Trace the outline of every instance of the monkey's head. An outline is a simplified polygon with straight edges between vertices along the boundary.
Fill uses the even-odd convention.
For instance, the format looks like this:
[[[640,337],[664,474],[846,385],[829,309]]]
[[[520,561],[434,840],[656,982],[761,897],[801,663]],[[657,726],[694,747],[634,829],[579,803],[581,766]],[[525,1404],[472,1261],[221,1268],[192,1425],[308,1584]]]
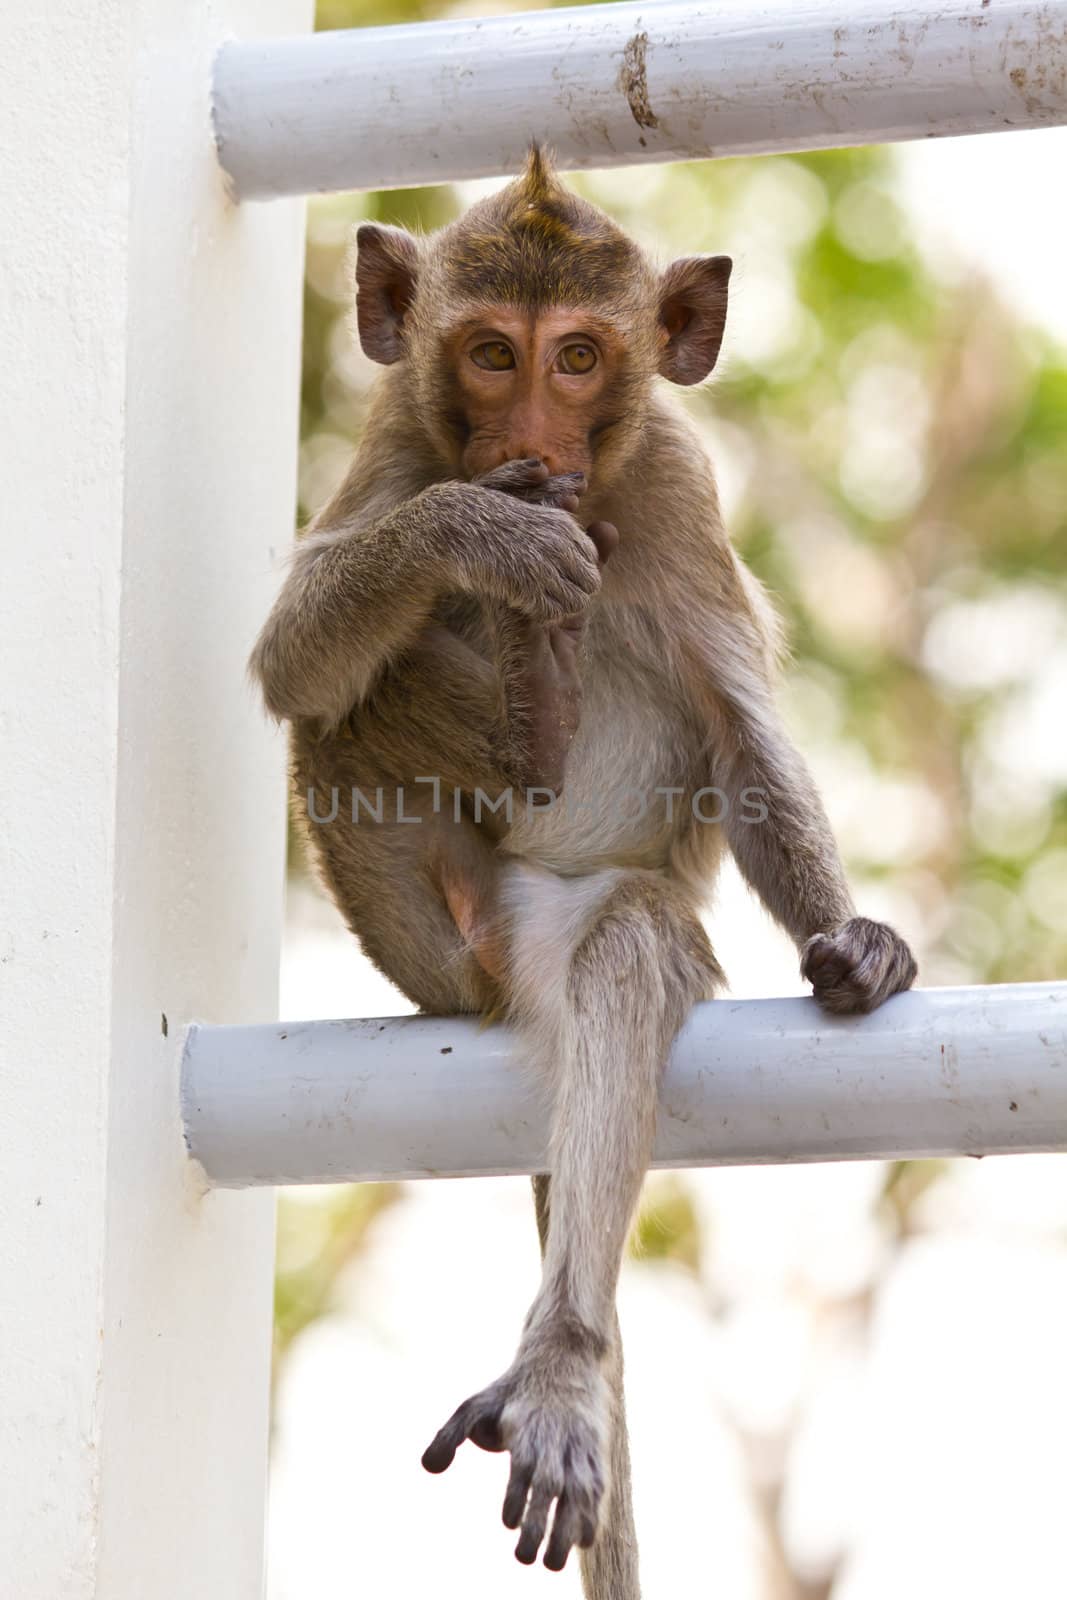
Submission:
[[[364,223],[357,233],[357,324],[363,351],[385,365],[404,362],[413,401],[434,444],[452,469],[469,478],[514,458],[539,457],[554,473],[579,470],[603,482],[637,444],[656,375],[687,386],[704,380],[716,362],[723,335],[731,261],[725,256],[686,256],[659,273],[634,242],[603,213],[564,186],[539,148],[532,148],[524,175],[436,234],[419,239],[399,228]]]

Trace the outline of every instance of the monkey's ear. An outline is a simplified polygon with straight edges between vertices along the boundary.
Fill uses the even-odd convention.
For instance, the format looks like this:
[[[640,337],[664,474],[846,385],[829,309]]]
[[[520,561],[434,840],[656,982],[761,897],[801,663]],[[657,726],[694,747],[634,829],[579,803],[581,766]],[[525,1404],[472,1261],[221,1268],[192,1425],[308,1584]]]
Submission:
[[[414,237],[402,228],[365,222],[357,230],[356,285],[356,319],[361,346],[368,358],[383,364],[393,364],[404,355],[403,336],[404,319],[414,296],[418,265],[418,246]]]
[[[678,259],[665,270],[661,282],[659,318],[663,343],[659,368],[661,374],[677,384],[690,385],[700,382],[711,372],[719,355],[726,319],[728,286],[733,261],[729,256],[697,256]]]

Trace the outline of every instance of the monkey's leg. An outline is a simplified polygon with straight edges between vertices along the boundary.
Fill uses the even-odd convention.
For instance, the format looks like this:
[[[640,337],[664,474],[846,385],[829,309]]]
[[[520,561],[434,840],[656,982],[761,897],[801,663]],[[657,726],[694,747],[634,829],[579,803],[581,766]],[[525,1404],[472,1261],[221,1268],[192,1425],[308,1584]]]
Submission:
[[[580,722],[582,703],[581,649],[588,616],[583,612],[555,624],[538,623],[513,610],[501,610],[495,618],[496,645],[505,701],[503,724],[508,738],[508,754],[502,759],[510,761],[516,785],[524,791],[535,788],[551,790],[558,794],[563,788],[566,759]],[[594,522],[587,531],[596,546],[601,571],[617,546],[619,534],[612,523]]]
[[[607,1498],[602,1511],[600,1529],[593,1547],[580,1551],[583,1591],[590,1600],[638,1600],[640,1593],[638,1550],[634,1521],[629,1443],[624,1394],[624,1363],[618,1317],[614,1314],[611,1345],[606,1361],[610,1392],[610,1442]],[[532,1179],[539,1238],[543,1257],[548,1239],[551,1180],[546,1173]]]
[[[501,971],[496,924],[498,859],[494,849],[524,798],[520,769],[536,765],[541,755],[530,734],[524,675],[547,632],[512,612],[514,629],[500,619],[484,655],[441,623],[428,626],[400,664],[384,674],[375,694],[337,734],[324,734],[316,723],[299,723],[293,737],[293,770],[298,812],[309,816],[305,836],[336,902],[376,964],[423,1008],[439,1012],[496,1010]],[[476,823],[475,792],[481,794],[481,824]]]
[[[586,621],[581,614],[558,625],[542,625],[511,611],[498,620],[497,635],[506,706],[502,727],[506,731],[509,748],[500,760],[511,765],[517,787],[524,793],[534,789],[550,790],[557,794],[562,790],[567,755],[579,725],[582,703],[582,682],[579,661]]]
[[[486,1013],[497,1007],[500,990],[449,909],[451,892],[481,908],[494,904],[497,866],[491,827],[476,827],[464,808],[455,804],[480,784],[489,793],[508,786],[505,776],[493,770],[490,730],[501,706],[498,674],[493,667],[442,626],[427,630],[403,667],[387,675],[377,695],[337,733],[324,735],[314,723],[297,723],[292,740],[294,799],[310,852],[334,900],[371,959],[414,1003],[433,1014]]]
[[[423,1463],[433,1472],[446,1469],[463,1439],[511,1452],[511,1473],[504,1505],[505,1524],[522,1529],[515,1555],[526,1564],[536,1559],[556,1503],[544,1564],[560,1569],[573,1545],[593,1546],[610,1471],[611,1384],[608,1376],[614,1329],[614,1296],[625,1240],[652,1150],[658,1082],[672,1039],[695,1001],[710,996],[722,979],[700,924],[679,888],[656,873],[612,871],[573,881],[520,865],[509,874],[506,886],[510,917],[509,1007],[531,1053],[556,1080],[551,1155],[551,1204],[542,1285],[527,1317],[516,1358],[501,1379],[460,1407],[427,1450]],[[623,1589],[588,1590],[595,1600],[633,1600]]]
[[[573,615],[556,624],[541,624],[510,608],[501,608],[495,615],[496,646],[504,696],[502,761],[521,790],[548,789],[558,794],[562,790],[566,759],[580,720],[582,701],[580,652],[586,624],[586,614]],[[508,462],[477,481],[537,504],[550,505],[576,514],[587,483],[581,472],[551,476],[545,463],[531,459]],[[619,536],[614,525],[600,520],[586,529],[595,546],[601,572],[617,545]]]

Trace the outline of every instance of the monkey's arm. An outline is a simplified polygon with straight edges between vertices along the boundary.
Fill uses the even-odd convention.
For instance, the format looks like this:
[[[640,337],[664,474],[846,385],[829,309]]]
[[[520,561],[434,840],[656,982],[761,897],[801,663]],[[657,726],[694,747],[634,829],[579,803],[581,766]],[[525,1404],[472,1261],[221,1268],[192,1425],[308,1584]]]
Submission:
[[[436,594],[438,574],[430,521],[417,497],[369,526],[319,526],[298,544],[281,591],[255,645],[249,666],[261,685],[268,709],[278,718],[321,717],[333,726],[366,695],[386,663],[412,642],[429,617]]]
[[[718,695],[713,782],[725,793],[724,831],[742,874],[798,945],[856,914],[829,821],[809,770],[782,727],[763,687],[742,701],[727,693]]]
[[[518,608],[531,617],[554,622],[582,608],[599,582],[595,548],[567,512],[522,502],[488,487],[445,481],[429,487],[376,518],[368,513],[316,526],[298,545],[284,585],[253,650],[250,666],[261,685],[268,708],[276,717],[317,717],[334,726],[371,690],[384,667],[411,645],[428,622],[437,598],[448,591],[477,594]]]
[[[714,747],[712,782],[726,794],[725,834],[742,875],[800,948],[802,974],[813,983],[816,996],[830,1011],[868,1011],[913,982],[918,968],[907,945],[891,927],[857,916],[833,833],[811,774],[783,728],[774,704],[765,639],[757,623],[742,608],[734,617],[728,650],[722,647],[705,658],[705,680],[712,684],[711,715]]]

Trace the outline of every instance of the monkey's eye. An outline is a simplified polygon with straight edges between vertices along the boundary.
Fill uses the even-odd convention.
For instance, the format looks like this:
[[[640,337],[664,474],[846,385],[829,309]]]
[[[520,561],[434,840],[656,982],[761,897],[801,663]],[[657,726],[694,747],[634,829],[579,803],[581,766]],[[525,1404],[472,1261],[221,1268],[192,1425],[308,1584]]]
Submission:
[[[502,341],[490,341],[478,346],[469,353],[475,364],[486,370],[495,371],[511,370],[515,365],[515,358],[510,346]]]
[[[582,375],[591,371],[597,363],[597,352],[590,344],[574,343],[564,347],[559,353],[558,360],[559,369],[568,374],[575,375]]]

